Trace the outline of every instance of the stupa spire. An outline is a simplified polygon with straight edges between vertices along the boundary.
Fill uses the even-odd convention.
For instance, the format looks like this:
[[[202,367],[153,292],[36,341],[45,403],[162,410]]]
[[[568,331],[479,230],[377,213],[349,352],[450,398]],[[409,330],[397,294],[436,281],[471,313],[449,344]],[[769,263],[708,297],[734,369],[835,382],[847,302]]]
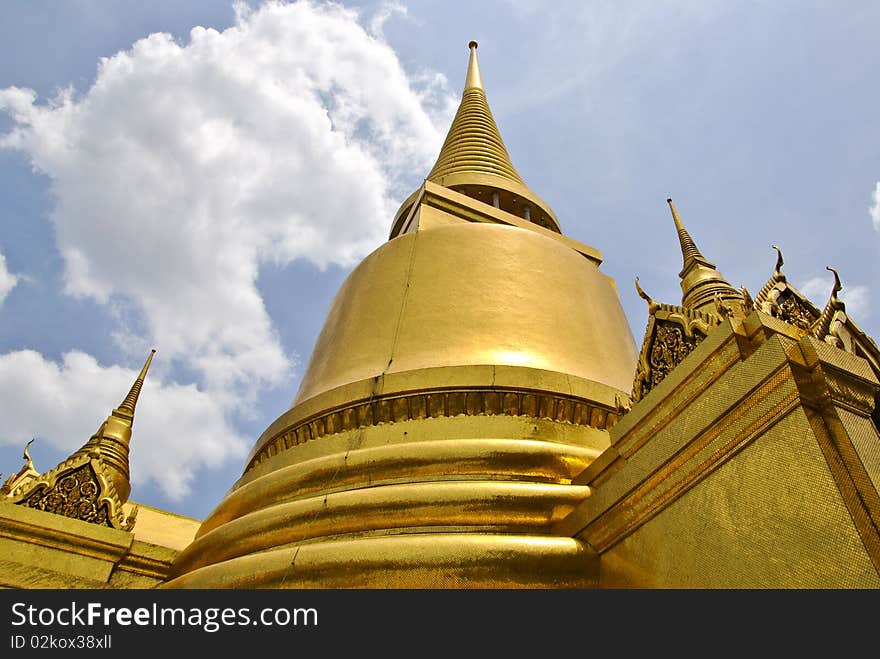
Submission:
[[[710,263],[701,253],[680,218],[671,198],[666,198],[671,211],[681,247],[683,262],[682,274],[695,263],[700,262],[714,269],[715,265]]]
[[[123,402],[115,408],[87,443],[72,456],[99,454],[107,470],[108,477],[113,483],[121,501],[126,502],[130,489],[129,448],[136,405],[148,370],[156,350],[153,349]]]
[[[481,77],[477,55],[477,41],[471,41],[469,45],[470,52],[468,69],[461,102],[436,162],[427,179],[442,184],[447,176],[458,174],[490,174],[523,185],[524,181],[513,166],[488,104]]]
[[[672,199],[668,197],[667,202],[670,208],[679,239],[684,266],[679,274],[683,293],[682,306],[699,311],[717,312],[717,304],[732,300],[741,304],[743,300],[742,294],[726,281],[714,264],[707,259],[700,251],[684,225],[673,203]]]
[[[471,40],[468,45],[470,52],[469,62],[464,89],[465,92],[469,89],[483,89],[483,85],[477,55],[478,42]]]
[[[147,359],[130,391],[117,410],[127,412],[134,416],[135,408],[145,378],[153,357],[156,351],[153,349]]]
[[[477,54],[478,43],[470,40],[468,65],[461,101],[436,161],[425,180],[456,191],[556,232],[560,232],[559,223],[549,205],[529,189],[513,164],[495,121],[487,100]],[[408,211],[409,199],[401,208],[396,217]]]

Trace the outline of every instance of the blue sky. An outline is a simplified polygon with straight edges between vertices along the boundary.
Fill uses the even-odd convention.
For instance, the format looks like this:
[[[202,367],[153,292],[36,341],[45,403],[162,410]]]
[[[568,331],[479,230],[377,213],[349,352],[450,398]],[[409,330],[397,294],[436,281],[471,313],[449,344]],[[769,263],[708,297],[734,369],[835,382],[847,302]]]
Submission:
[[[527,184],[553,207],[565,234],[602,250],[604,272],[615,278],[636,342],[640,344],[647,313],[632,284],[635,277],[658,302],[678,303],[681,256],[665,200],[670,195],[699,247],[733,284],[757,293],[776,262],[770,244],[782,246],[788,279],[822,307],[832,286],[827,264],[838,269],[851,318],[873,337],[880,334],[877,262],[880,232],[880,4],[865,1],[836,5],[818,2],[401,2],[250,4],[215,1],[8,0],[0,12],[0,473],[15,472],[27,439],[38,469],[49,469],[83,443],[124,396],[151,346],[159,350],[139,404],[132,448],[133,500],[200,518],[206,516],[239,475],[251,443],[291,403],[332,296],[353,266],[386,238],[394,211],[432,166],[464,82],[468,41],[476,38],[487,96],[512,160]]]

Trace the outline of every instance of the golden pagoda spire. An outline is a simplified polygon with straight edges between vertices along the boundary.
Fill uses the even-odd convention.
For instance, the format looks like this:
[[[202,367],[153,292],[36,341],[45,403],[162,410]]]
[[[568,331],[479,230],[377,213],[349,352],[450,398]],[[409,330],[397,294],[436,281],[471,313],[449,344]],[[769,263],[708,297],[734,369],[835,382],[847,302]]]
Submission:
[[[153,349],[123,402],[115,408],[87,443],[72,456],[100,454],[107,472],[108,479],[112,482],[122,504],[126,501],[130,492],[129,449],[136,404],[148,370],[156,350]]]
[[[442,184],[444,177],[461,173],[482,173],[494,175],[521,184],[525,184],[511,162],[507,150],[501,137],[486,98],[477,58],[477,42],[472,40],[469,44],[470,53],[469,64],[461,102],[438,158],[427,179]]]
[[[701,253],[690,235],[684,226],[679,216],[671,198],[666,198],[671,211],[677,232],[681,248],[683,259],[683,266],[680,276],[684,276],[684,272],[696,262],[700,262],[708,267],[715,268],[715,265],[708,261]]]
[[[133,416],[135,411],[135,407],[142,388],[145,377],[151,363],[152,358],[156,351],[153,349],[147,359],[129,393],[117,410],[129,412]]]
[[[426,178],[430,181],[457,191],[552,230],[559,232],[558,221],[549,206],[528,188],[512,163],[487,101],[477,56],[477,42],[469,42],[469,62],[461,102],[435,164]]]
[[[464,89],[466,91],[469,89],[483,89],[483,85],[477,57],[477,52],[478,42],[471,40],[468,45],[470,52],[469,62]]]
[[[726,281],[714,264],[702,255],[680,218],[671,198],[667,198],[667,202],[670,208],[678,235],[683,259],[683,267],[679,274],[683,293],[681,305],[692,310],[716,313],[717,304],[732,300],[741,304],[743,300],[742,294]]]

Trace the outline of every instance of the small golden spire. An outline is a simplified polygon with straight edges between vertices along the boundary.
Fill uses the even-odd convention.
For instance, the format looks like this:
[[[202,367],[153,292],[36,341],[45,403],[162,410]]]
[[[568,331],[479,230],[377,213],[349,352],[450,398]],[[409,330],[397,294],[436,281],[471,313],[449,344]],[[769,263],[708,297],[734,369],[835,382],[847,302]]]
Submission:
[[[152,349],[141,371],[126,398],[116,410],[126,412],[133,416],[135,411],[135,407],[144,382],[145,377],[150,365],[156,350]]]
[[[476,41],[470,41],[470,58],[461,102],[436,162],[427,179],[444,185],[443,178],[456,174],[489,174],[523,185],[523,181],[512,164],[488,104],[483,86],[476,54]]]
[[[469,41],[469,61],[460,103],[434,165],[426,177],[427,181],[455,191],[555,232],[561,233],[558,220],[549,205],[529,189],[513,165],[488,103],[477,57],[477,41]],[[397,213],[391,237],[396,236],[404,216],[413,211],[412,200],[407,200]]]
[[[682,306],[697,311],[701,311],[724,315],[721,310],[735,308],[724,303],[735,300],[741,308],[744,296],[727,282],[715,266],[702,255],[680,218],[671,198],[667,198],[677,232],[682,252],[683,267],[679,274],[683,293]]]
[[[683,258],[683,273],[689,266],[696,261],[708,262],[700,252],[692,238],[684,226],[679,216],[671,198],[667,198],[667,202],[670,208],[678,235]]]
[[[121,503],[125,502],[130,492],[129,449],[136,404],[155,351],[153,348],[130,391],[121,404],[115,408],[91,438],[72,457],[83,455],[99,455],[107,471],[108,477],[113,483]]]
[[[483,89],[483,85],[477,57],[477,51],[478,43],[472,39],[468,45],[470,52],[469,61],[464,90],[473,89]]]

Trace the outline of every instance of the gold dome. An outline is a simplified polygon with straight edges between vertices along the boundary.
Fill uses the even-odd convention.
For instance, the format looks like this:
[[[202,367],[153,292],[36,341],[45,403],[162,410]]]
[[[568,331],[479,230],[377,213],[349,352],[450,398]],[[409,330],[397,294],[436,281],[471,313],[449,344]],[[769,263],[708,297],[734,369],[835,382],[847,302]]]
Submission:
[[[631,386],[636,352],[613,282],[591,261],[552,238],[519,228],[494,224],[460,222],[404,235],[385,244],[363,260],[342,286],[332,304],[293,406],[339,386],[382,375],[435,367],[493,365],[541,369],[575,376],[624,392]]]
[[[557,225],[546,226],[428,179],[397,216],[392,239],[371,254],[350,274],[335,297],[292,406],[267,428],[255,445],[240,479],[202,525],[194,542],[177,557],[169,587],[463,587],[584,586],[596,584],[596,553],[581,541],[556,536],[554,526],[590,494],[590,489],[571,482],[609,445],[608,434],[631,387],[638,355],[612,280],[599,271],[599,252],[559,234]],[[490,176],[506,185],[522,185],[511,164],[509,170],[496,173],[461,171],[439,176]],[[480,108],[465,97],[444,149],[454,142],[452,135]],[[473,44],[466,91],[482,91]],[[500,158],[501,151],[487,146],[489,160]]]

